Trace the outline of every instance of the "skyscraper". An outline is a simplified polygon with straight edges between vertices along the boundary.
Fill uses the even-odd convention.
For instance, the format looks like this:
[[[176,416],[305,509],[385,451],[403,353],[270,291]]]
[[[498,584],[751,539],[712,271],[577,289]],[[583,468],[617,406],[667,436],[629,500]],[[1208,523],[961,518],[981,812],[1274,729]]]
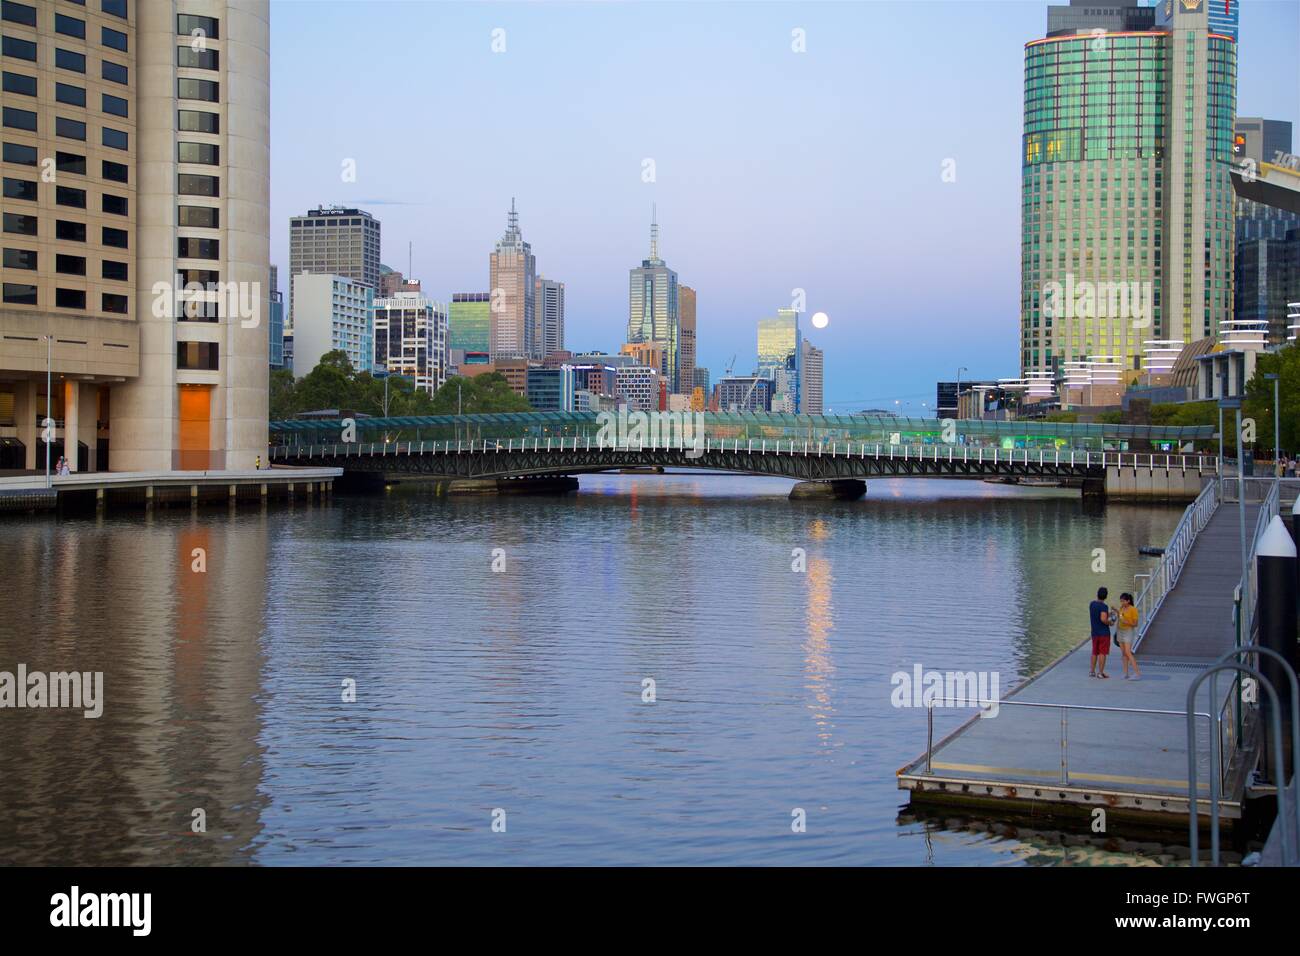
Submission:
[[[535,321],[536,267],[530,244],[522,239],[515,203],[512,197],[507,230],[490,255],[489,267],[491,292],[490,315],[490,349],[492,361],[500,359],[541,357]]]
[[[659,257],[657,211],[652,216],[649,257],[639,266],[630,270],[629,303],[629,316],[626,342],[631,343],[655,343],[665,350],[666,357],[665,377],[670,392],[678,392],[680,383],[680,322],[678,276]]]
[[[284,308],[283,297],[278,286],[278,267],[271,264],[269,272],[269,309],[268,318],[269,364],[271,369],[285,368],[284,343]]]
[[[367,284],[379,294],[381,233],[380,221],[364,210],[334,206],[310,210],[305,215],[292,217],[290,221],[290,291],[288,327],[294,329],[293,277],[303,272],[334,274]]]
[[[409,378],[415,386],[431,395],[446,381],[448,356],[447,336],[449,319],[441,304],[430,300],[418,291],[398,291],[389,296],[374,299],[373,307],[374,361],[389,373]]]
[[[462,353],[453,359],[453,364],[460,364],[465,352],[489,354],[491,349],[491,293],[453,293],[449,309],[449,351]]]
[[[1288,336],[1287,303],[1300,300],[1300,231],[1300,215],[1242,197],[1236,197],[1236,253],[1234,273],[1234,315],[1238,320],[1267,323],[1268,344],[1274,346],[1284,344]],[[1258,171],[1261,163],[1273,161],[1276,153],[1290,154],[1292,146],[1292,126],[1290,122],[1253,117],[1238,117],[1235,124],[1234,157],[1237,163],[1254,162]]]
[[[823,403],[824,373],[824,354],[822,350],[814,346],[804,338],[801,343],[800,413],[805,414],[820,415],[824,414]]]
[[[697,353],[696,330],[696,290],[690,286],[679,285],[679,304],[681,339],[681,355],[678,379],[678,387],[682,393],[692,393],[694,386],[694,375]]]
[[[1233,190],[1230,179],[1237,51],[1231,36],[1211,32],[1206,0],[1176,0],[1160,4],[1152,27],[1138,27],[1147,15],[1134,0],[1104,4],[1072,2],[1069,9],[1049,7],[1049,37],[1026,44],[1022,193],[1021,373],[1062,373],[1067,364],[1098,358],[1131,373],[1140,367],[1146,343],[1155,340],[1187,342],[1214,334],[1232,313]]]
[[[773,382],[772,399],[774,408],[794,413],[799,411],[799,375],[801,363],[801,337],[798,322],[798,313],[792,309],[778,309],[775,317],[760,319],[758,323],[757,344],[758,372]]]
[[[539,276],[536,281],[535,298],[536,323],[540,336],[542,358],[564,350],[565,284]]]
[[[337,350],[345,353],[352,368],[357,372],[370,372],[375,362],[372,303],[374,290],[367,284],[336,275],[311,273],[301,273],[293,278],[294,297],[298,304],[298,317],[293,338],[295,376],[301,377],[310,373],[326,353]]]
[[[11,405],[26,468],[45,460],[37,419],[59,420],[50,451],[66,454],[73,469],[153,470],[246,467],[266,448],[268,355],[269,49],[268,4],[254,0],[185,0],[154,4],[108,0],[88,3],[4,2],[4,250],[0,312],[0,406]],[[52,394],[46,394],[47,343],[52,371]],[[190,40],[195,29],[205,38],[197,50]],[[58,181],[42,174],[46,157]]]

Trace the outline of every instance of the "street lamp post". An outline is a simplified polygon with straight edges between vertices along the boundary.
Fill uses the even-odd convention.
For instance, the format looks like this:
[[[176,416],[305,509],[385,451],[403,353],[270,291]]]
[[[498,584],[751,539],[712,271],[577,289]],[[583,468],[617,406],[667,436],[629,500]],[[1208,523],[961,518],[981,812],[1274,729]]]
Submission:
[[[1279,416],[1280,408],[1279,404],[1280,384],[1279,375],[1275,373],[1265,373],[1263,376],[1264,380],[1273,380],[1274,388],[1273,415],[1274,419],[1274,464],[1275,474],[1279,474],[1277,466],[1280,461],[1280,423]]]
[[[962,371],[969,371],[969,367],[959,367],[957,370],[956,407],[956,417],[960,418],[961,379]]]
[[[51,446],[53,437],[54,425],[52,414],[52,333],[45,336],[47,343],[47,378],[46,401],[46,415],[42,423],[45,434],[45,466],[46,488],[52,488],[51,467]]]

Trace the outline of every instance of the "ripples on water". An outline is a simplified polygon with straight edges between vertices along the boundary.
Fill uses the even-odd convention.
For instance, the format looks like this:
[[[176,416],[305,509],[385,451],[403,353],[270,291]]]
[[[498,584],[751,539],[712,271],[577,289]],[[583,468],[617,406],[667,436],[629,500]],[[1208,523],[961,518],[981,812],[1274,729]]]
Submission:
[[[1004,690],[1086,636],[1086,604],[1098,584],[1130,591],[1133,574],[1151,567],[1136,548],[1165,541],[1182,513],[1176,506],[1083,506],[1077,493],[950,481],[874,481],[860,503],[789,503],[787,480],[704,475],[584,477],[580,494],[566,498],[440,499],[415,486],[312,506],[125,513],[101,519],[7,518],[0,522],[0,559],[8,589],[0,632],[0,670],[104,670],[107,705],[98,721],[70,712],[0,710],[0,860],[22,863],[151,863],[966,864],[1172,861],[1170,849],[1147,843],[1070,841],[1055,833],[911,814],[894,772],[925,748],[925,712],[890,707],[891,673],[912,668],[999,670]],[[1106,548],[1108,574],[1092,574],[1093,548]],[[190,834],[193,809],[206,810],[208,833]],[[207,572],[190,570],[195,547],[207,552]],[[807,833],[791,832],[793,809],[806,812]],[[491,832],[493,809],[505,810],[506,833]],[[795,548],[806,552],[806,573],[791,573]],[[356,680],[356,703],[340,700],[346,678]],[[644,679],[654,679],[657,702],[642,702]],[[493,549],[504,549],[505,573],[492,572]]]

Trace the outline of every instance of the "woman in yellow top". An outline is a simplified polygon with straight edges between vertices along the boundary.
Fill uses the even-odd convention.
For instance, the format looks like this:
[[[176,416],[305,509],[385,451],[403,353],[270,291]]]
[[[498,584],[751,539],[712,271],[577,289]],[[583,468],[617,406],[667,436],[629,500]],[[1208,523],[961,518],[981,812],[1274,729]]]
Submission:
[[[1132,594],[1125,592],[1120,597],[1121,605],[1119,613],[1116,639],[1122,653],[1122,667],[1125,679],[1140,680],[1140,674],[1132,648],[1139,620],[1139,613],[1133,602]],[[1130,677],[1130,667],[1133,672]]]

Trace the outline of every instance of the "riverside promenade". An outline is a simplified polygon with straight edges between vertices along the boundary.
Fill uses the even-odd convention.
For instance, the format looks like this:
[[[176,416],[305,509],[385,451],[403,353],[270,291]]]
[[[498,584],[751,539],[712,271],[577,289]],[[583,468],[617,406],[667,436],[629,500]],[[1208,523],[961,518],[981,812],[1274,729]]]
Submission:
[[[929,742],[925,753],[898,771],[898,787],[910,791],[912,801],[960,803],[1076,814],[1092,806],[1158,826],[1186,826],[1189,812],[1186,694],[1194,678],[1237,643],[1236,589],[1243,581],[1236,480],[1212,481],[1188,511],[1137,602],[1144,615],[1136,652],[1142,680],[1125,681],[1117,648],[1108,658],[1109,681],[1089,677],[1091,642],[1084,642],[1004,696],[995,717],[972,717],[946,736]],[[1201,813],[1209,813],[1210,777],[1217,773],[1222,783],[1220,813],[1225,822],[1240,818],[1248,760],[1239,750],[1235,681],[1224,673],[1212,701],[1206,683],[1197,700],[1197,801]],[[1246,526],[1249,551],[1266,521],[1261,520],[1263,490],[1270,482],[1247,480]],[[1293,481],[1271,506],[1288,511],[1298,485]],[[1212,760],[1211,734],[1217,734],[1222,745],[1217,767]],[[1081,607],[1092,595],[1081,593]]]

